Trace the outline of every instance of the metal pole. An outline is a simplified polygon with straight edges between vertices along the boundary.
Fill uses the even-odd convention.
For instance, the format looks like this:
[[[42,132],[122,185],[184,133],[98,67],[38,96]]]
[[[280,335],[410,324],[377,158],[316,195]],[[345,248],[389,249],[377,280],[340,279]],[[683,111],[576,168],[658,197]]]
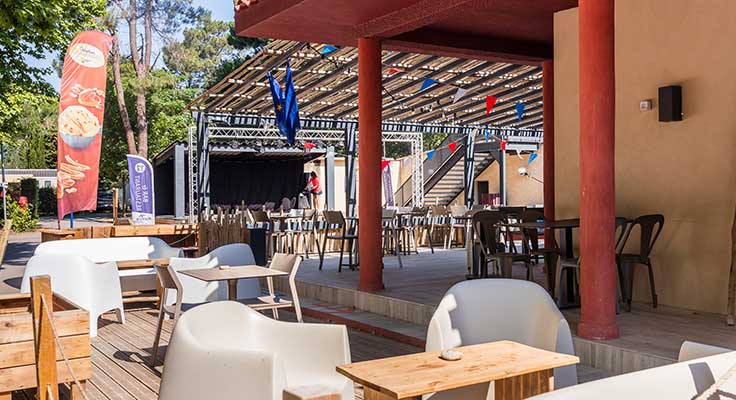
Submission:
[[[4,160],[4,144],[0,144],[0,168],[2,172],[2,181],[3,203],[3,216],[4,220],[7,220],[7,203],[6,199],[7,191],[7,186],[5,173]]]

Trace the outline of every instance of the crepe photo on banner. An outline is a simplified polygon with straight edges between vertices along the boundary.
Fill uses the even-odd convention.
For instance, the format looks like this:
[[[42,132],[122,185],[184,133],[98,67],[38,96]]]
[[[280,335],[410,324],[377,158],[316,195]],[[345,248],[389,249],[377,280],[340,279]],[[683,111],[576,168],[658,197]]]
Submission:
[[[129,177],[129,182],[131,205],[131,211],[132,223],[135,225],[151,225],[155,224],[155,208],[153,168],[148,160],[140,156],[127,154]]]
[[[105,101],[106,71],[107,59],[111,44],[111,36],[99,31],[85,31],[76,36],[69,45],[64,61],[60,91],[60,101],[58,122],[57,181],[57,211],[59,220],[69,213],[82,210],[96,210],[102,125]]]

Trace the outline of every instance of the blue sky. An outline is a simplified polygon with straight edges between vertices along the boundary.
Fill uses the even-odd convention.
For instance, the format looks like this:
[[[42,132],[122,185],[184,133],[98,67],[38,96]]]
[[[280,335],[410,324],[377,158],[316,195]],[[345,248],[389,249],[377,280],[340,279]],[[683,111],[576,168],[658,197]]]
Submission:
[[[232,21],[234,17],[233,6],[232,0],[193,0],[193,4],[196,6],[202,7],[211,11],[214,19],[226,21]],[[49,53],[46,58],[40,60],[32,58],[27,58],[26,63],[33,66],[45,67],[50,66],[56,55]],[[54,71],[44,78],[58,91],[60,84],[60,79]]]

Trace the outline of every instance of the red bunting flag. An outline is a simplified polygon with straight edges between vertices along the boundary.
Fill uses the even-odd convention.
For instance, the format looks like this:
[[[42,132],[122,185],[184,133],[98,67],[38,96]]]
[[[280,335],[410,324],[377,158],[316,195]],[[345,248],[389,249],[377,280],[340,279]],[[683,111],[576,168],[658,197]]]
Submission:
[[[316,145],[312,143],[308,142],[305,142],[303,146],[306,149],[312,149],[316,147]]]
[[[400,68],[392,67],[393,68],[389,68],[387,72],[388,75],[392,75],[399,72],[404,72],[404,70]]]
[[[454,141],[450,143],[449,144],[448,146],[451,151],[451,152],[455,152],[455,151],[457,147],[457,143],[458,142]]]
[[[383,171],[390,163],[390,161],[388,160],[382,160],[381,165],[381,170]]]
[[[490,114],[494,106],[497,101],[497,98],[492,96],[487,96],[486,99],[486,114]]]
[[[500,149],[503,151],[507,150],[506,149],[507,142],[505,140],[500,142]]]

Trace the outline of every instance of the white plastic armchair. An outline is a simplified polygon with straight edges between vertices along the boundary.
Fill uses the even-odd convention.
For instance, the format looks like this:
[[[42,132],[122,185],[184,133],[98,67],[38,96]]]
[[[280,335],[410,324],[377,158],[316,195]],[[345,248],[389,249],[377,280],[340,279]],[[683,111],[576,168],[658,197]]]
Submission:
[[[162,240],[154,237],[117,237],[113,238],[80,239],[51,241],[42,243],[36,248],[34,255],[47,254],[72,254],[81,255],[96,263],[115,261],[134,260],[160,258],[183,257],[183,249],[172,247]]]
[[[354,398],[354,387],[351,381],[336,372],[335,366],[350,363],[350,354],[346,327],[339,325],[292,323],[273,320],[237,302],[224,301],[205,304],[192,309],[181,315],[168,347],[159,394],[159,400],[182,400],[212,398],[214,392],[217,398],[240,399],[280,400],[284,389],[315,385],[330,388],[333,393],[341,393],[343,400]]]
[[[574,355],[571,333],[567,322],[547,292],[538,284],[521,280],[501,279],[485,279],[461,282],[451,287],[444,296],[430,322],[428,329],[426,347],[426,351],[438,351],[456,347],[502,340],[509,340],[545,350]],[[492,385],[474,385],[463,390],[438,393],[431,399],[450,398],[477,399],[492,398]],[[577,373],[574,365],[555,369],[555,389],[577,384]]]
[[[124,315],[120,282],[117,268],[114,263],[96,264],[84,257],[76,255],[43,254],[34,256],[28,262],[22,279],[21,288],[21,293],[30,293],[30,277],[34,276],[47,275],[51,277],[52,291],[61,295],[89,312],[90,316],[90,336],[95,337],[97,333],[97,324],[99,316],[108,311],[115,310],[120,323],[124,323]]]
[[[247,244],[238,243],[221,246],[206,255],[198,258],[170,258],[170,265],[177,271],[188,269],[200,269],[216,267],[220,265],[255,265],[255,259],[251,249]],[[183,303],[200,303],[227,299],[227,282],[207,282],[182,274],[177,275],[183,287]],[[260,282],[256,279],[242,279],[238,281],[237,291],[239,299],[255,298],[261,295]],[[167,296],[172,302],[174,296]]]

